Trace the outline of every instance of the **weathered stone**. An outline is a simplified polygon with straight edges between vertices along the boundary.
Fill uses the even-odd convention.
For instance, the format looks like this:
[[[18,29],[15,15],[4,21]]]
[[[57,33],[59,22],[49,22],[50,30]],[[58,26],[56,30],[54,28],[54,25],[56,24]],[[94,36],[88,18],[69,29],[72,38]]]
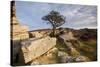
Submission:
[[[58,51],[58,55],[59,57],[64,56],[68,56],[68,54],[67,53],[62,51]]]
[[[37,61],[35,61],[30,64],[32,65],[37,65],[41,64]]]
[[[40,56],[45,53],[49,50],[56,45],[56,38],[51,38],[49,36],[42,38],[34,41],[34,40],[32,41],[28,41],[29,42],[31,43],[28,45],[27,41],[25,41],[22,42],[22,48],[21,48],[24,56],[25,62],[26,63]],[[28,46],[26,46],[27,44]]]
[[[12,40],[21,40],[29,38],[28,29],[28,27],[26,26],[17,25],[13,25],[13,28],[11,32],[12,36]]]
[[[43,37],[43,34],[42,34],[37,31],[35,32],[29,32],[31,33],[33,37],[38,38]]]
[[[78,56],[75,60],[75,61],[80,62],[90,61],[89,60],[89,58],[85,56]]]
[[[50,58],[54,57],[54,54],[56,56],[58,52],[58,49],[55,47],[53,47],[53,48],[49,50],[46,54],[46,56]]]
[[[74,61],[74,57],[70,56],[67,56],[66,58],[66,62],[69,63]]]
[[[28,27],[26,26],[20,25],[18,19],[17,21],[16,12],[15,5],[15,1],[12,1],[11,6],[11,12],[12,10],[11,15],[11,28],[12,26],[11,31],[11,40],[19,40],[29,38],[28,29]]]
[[[66,57],[67,59],[68,55],[67,53],[62,51],[58,51],[58,56],[60,60],[59,62],[64,63],[66,62]]]
[[[58,49],[55,47],[53,47],[53,48],[49,50],[49,51],[35,59],[31,62],[31,65],[44,64],[53,64],[58,62],[58,56],[57,58],[58,54]]]
[[[15,2],[16,1],[12,1],[11,4],[11,42],[12,46],[11,44],[12,49],[11,47],[12,51],[12,61],[14,64],[17,58],[18,53],[19,55],[20,49],[20,44],[21,40],[29,38],[28,29],[28,27],[26,26],[20,25],[17,19],[16,15]]]

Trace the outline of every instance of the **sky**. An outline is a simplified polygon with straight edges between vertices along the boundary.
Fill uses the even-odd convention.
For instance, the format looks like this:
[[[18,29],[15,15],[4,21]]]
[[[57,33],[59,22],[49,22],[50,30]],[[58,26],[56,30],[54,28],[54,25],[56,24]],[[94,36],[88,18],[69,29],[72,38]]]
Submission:
[[[46,23],[47,22],[41,19],[41,18],[46,15],[51,11],[53,10],[59,12],[60,14],[65,16],[66,18],[66,23],[59,27],[70,28],[78,29],[83,28],[97,28],[97,6],[91,5],[82,5],[70,4],[66,4],[50,3],[36,2],[20,1],[16,1],[16,11],[17,19],[19,20],[20,24],[25,25],[27,25],[29,28],[29,30],[35,30],[39,29],[52,28],[52,26],[51,25]]]

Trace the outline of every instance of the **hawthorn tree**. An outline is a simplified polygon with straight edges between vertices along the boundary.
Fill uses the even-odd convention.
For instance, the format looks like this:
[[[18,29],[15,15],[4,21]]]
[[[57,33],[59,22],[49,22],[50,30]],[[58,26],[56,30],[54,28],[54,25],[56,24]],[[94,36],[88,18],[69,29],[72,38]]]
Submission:
[[[52,35],[52,36],[56,36],[55,35],[56,28],[64,24],[65,22],[65,17],[58,12],[53,10],[50,12],[50,13],[42,17],[43,20],[48,21],[46,22],[52,25],[52,32],[53,30]]]

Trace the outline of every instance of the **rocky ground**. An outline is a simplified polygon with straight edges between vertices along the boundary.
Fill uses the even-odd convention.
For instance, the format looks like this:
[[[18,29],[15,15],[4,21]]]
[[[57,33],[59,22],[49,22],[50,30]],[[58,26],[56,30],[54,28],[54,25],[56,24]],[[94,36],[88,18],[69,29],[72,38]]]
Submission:
[[[79,40],[79,37],[74,37],[73,33],[71,32],[67,34],[66,33],[61,35],[58,37],[57,38],[56,46],[55,46],[50,50],[46,53],[39,57],[33,60],[30,64],[33,65],[49,64],[62,63],[70,63],[79,62],[83,62],[96,61],[97,59],[97,52],[96,54],[97,50],[97,44],[96,40],[92,38],[92,39],[85,40],[80,38]]]
[[[44,47],[48,45],[49,48],[50,43],[51,44],[53,43],[51,42],[47,43],[47,41],[48,41],[53,37],[48,36],[50,35],[46,35],[47,37],[47,39],[44,39],[43,37],[45,36],[42,36],[42,38],[42,40],[40,36],[39,39],[40,37],[41,41],[40,39],[41,43],[38,41],[37,45],[41,45],[39,46],[37,46],[35,50],[36,50],[34,53],[34,50],[33,52],[31,55],[33,54],[37,55],[38,54],[38,56],[39,57],[37,57],[33,59],[29,62],[22,65],[35,65],[50,64],[65,63],[70,63],[79,62],[83,62],[96,61],[97,59],[97,41],[95,37],[96,37],[93,30],[91,34],[89,30],[89,32],[84,31],[86,32],[83,34],[82,35],[83,31],[80,35],[79,32],[80,34],[79,30],[77,34],[76,35],[76,31],[72,31],[71,29],[71,31],[60,34],[56,37],[55,36],[56,40],[56,45],[54,45],[51,49],[50,47],[47,51],[45,50],[45,52],[43,51],[44,49],[47,49],[47,47]],[[32,52],[31,50],[33,50],[33,49],[32,49],[28,47],[29,51]],[[43,50],[42,50],[41,50],[37,48],[41,48],[42,49],[43,47]],[[33,45],[34,44],[33,46],[35,45],[33,41]],[[38,53],[36,52],[36,51],[40,52]],[[17,65],[21,65],[23,64],[19,64]],[[45,45],[43,46],[42,43]],[[25,54],[28,55],[28,54],[29,53]],[[39,56],[39,55],[40,54],[42,55]],[[29,57],[27,57],[27,58],[31,58]],[[25,57],[27,56],[23,56]],[[38,34],[39,36],[39,33]],[[91,35],[88,35],[89,34]],[[44,44],[43,42],[44,41]],[[32,55],[31,57],[32,58]]]

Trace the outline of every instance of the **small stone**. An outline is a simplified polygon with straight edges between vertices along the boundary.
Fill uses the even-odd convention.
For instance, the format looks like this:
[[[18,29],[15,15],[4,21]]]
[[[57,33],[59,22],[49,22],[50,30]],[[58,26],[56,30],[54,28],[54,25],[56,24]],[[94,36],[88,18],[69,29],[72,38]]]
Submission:
[[[80,62],[88,61],[89,60],[88,57],[82,56],[78,56],[75,60],[75,61]]]
[[[39,65],[40,63],[36,61],[34,61],[30,64],[33,65]]]

